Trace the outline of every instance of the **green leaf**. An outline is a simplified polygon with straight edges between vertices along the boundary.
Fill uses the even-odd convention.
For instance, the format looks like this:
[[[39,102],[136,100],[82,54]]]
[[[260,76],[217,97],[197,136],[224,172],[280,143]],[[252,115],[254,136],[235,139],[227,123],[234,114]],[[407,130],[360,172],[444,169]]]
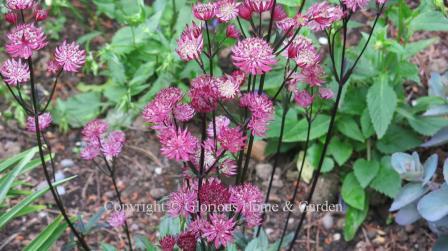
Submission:
[[[7,223],[11,220],[24,208],[43,195],[50,190],[48,186],[46,187],[41,189],[30,195],[21,201],[16,205],[6,212],[1,215],[0,216],[0,229]],[[62,180],[60,180],[52,184],[55,186],[55,187],[73,179],[78,176],[73,176]]]
[[[298,122],[296,121],[294,126],[290,127],[290,129],[285,131],[284,142],[292,142],[305,141],[307,132],[308,123],[307,123],[306,119],[303,119]],[[313,122],[310,134],[310,140],[315,139],[324,135],[325,135],[328,130],[330,119],[330,117],[326,115],[317,115],[316,119]],[[274,134],[278,135],[278,132]]]
[[[36,153],[37,152],[37,148],[32,148],[21,160],[15,168],[8,174],[7,175],[6,179],[1,181],[0,186],[0,204],[3,204],[2,203],[6,197],[7,194],[17,176],[21,173],[25,166],[29,163]]]
[[[434,135],[437,132],[444,127],[448,126],[448,120],[442,117],[417,116],[413,116],[407,118],[412,128],[419,133],[423,135],[430,136]]]
[[[9,159],[0,160],[0,173],[1,173],[8,168],[28,154],[31,151],[33,151],[38,148],[36,147],[35,147],[22,152],[13,156],[8,158]]]
[[[105,243],[101,243],[100,246],[102,251],[116,251],[116,248],[113,246],[109,244]]]
[[[157,249],[149,240],[146,236],[141,235],[138,235],[134,236],[134,237],[136,245],[136,248],[143,250],[150,251],[157,251]]]
[[[411,32],[420,31],[420,30],[431,31],[448,31],[448,18],[444,17],[442,13],[438,11],[434,11],[430,10],[432,11],[424,11],[420,12],[418,16],[411,20],[411,21],[408,26]]]
[[[167,235],[176,235],[180,233],[181,231],[181,221],[180,217],[177,217],[173,218],[169,216],[164,216],[166,217],[163,217],[159,226],[159,228],[160,236],[163,237]]]
[[[316,143],[311,146],[308,150],[307,157],[306,157],[309,161],[314,170],[317,170],[322,153],[323,149],[323,145]],[[324,173],[330,172],[334,167],[334,161],[330,157],[326,156],[322,165],[321,172]]]
[[[24,251],[42,250],[46,250],[47,249],[42,249],[42,246],[45,244],[50,247],[52,243],[49,245],[47,243],[51,236],[59,234],[58,235],[56,239],[63,233],[55,232],[61,224],[64,225],[63,223],[64,219],[62,215],[59,215],[56,219],[41,232],[40,233],[30,244],[25,247]]]
[[[354,164],[354,173],[357,179],[363,188],[366,188],[373,179],[374,179],[378,172],[380,168],[380,164],[376,161],[372,160],[368,161],[364,159],[358,159]]]
[[[402,128],[394,125],[392,125],[387,132],[387,133],[381,140],[377,142],[376,146],[379,151],[383,153],[390,154],[397,152],[401,152],[409,150],[419,146],[422,142],[415,133],[407,129]]]
[[[378,138],[382,138],[385,134],[392,120],[397,104],[397,99],[396,95],[394,91],[386,82],[387,77],[383,76],[380,81],[376,83],[371,87],[369,89],[367,96],[367,100],[369,112],[373,126],[377,134]]]
[[[368,109],[367,107],[363,112],[360,119],[361,128],[364,138],[368,138],[375,134],[375,129],[374,131],[373,125],[371,121],[370,116]]]
[[[393,198],[397,195],[400,190],[401,186],[401,179],[398,173],[394,171],[388,162],[391,163],[387,159],[389,158],[384,158],[381,162],[379,171],[375,178],[374,178],[370,184],[370,187],[383,194],[391,198]]]
[[[32,205],[28,206],[19,211],[15,216],[16,217],[20,217],[26,215],[46,209],[46,206],[42,205]]]
[[[350,144],[342,141],[337,137],[333,137],[329,146],[328,153],[334,157],[334,158],[340,167],[341,166],[349,159],[353,152],[353,146]]]
[[[356,122],[352,117],[345,116],[340,118],[339,118],[336,124],[337,129],[343,134],[348,137],[358,141],[363,142],[365,140],[361,131],[359,128],[358,124]]]
[[[361,225],[365,219],[368,213],[368,203],[366,199],[366,201],[363,210],[359,210],[355,208],[349,206],[347,210],[344,227],[344,240],[349,241],[353,239],[356,233],[356,232]]]
[[[278,3],[283,4],[287,6],[294,7],[300,6],[300,5],[302,1],[300,0],[278,0]]]
[[[353,173],[349,173],[345,178],[343,182],[341,190],[341,194],[345,202],[349,205],[357,209],[362,210],[364,209],[365,205],[366,198],[366,194],[363,188],[358,181]]]
[[[431,38],[429,39],[423,39],[415,42],[409,43],[406,45],[405,50],[405,56],[408,58],[410,58],[414,56],[418,53],[422,51],[431,45],[437,42],[438,42],[439,39],[437,38]]]

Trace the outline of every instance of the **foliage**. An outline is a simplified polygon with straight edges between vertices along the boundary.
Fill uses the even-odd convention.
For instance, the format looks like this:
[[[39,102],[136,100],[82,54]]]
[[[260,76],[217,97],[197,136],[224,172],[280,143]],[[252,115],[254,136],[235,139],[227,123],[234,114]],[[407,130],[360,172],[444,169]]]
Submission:
[[[412,155],[401,153],[393,153],[391,161],[392,165],[395,171],[400,174],[400,178],[408,182],[405,186],[403,186],[395,198],[390,208],[390,211],[398,211],[395,217],[395,221],[401,225],[406,225],[411,224],[422,218],[426,220],[430,229],[439,236],[439,240],[437,241],[433,250],[446,250],[448,247],[446,240],[448,236],[447,221],[448,223],[448,158],[444,163],[442,172],[445,180],[441,183],[436,181],[436,173],[438,162],[438,156],[434,154],[431,156],[422,164],[418,155],[415,151]]]

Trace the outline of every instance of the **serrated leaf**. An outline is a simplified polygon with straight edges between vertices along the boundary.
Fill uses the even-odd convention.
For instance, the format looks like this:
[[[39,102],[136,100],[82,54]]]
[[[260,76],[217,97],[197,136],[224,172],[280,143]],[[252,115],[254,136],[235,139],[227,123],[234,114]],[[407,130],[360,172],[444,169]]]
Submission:
[[[370,116],[372,123],[377,135],[380,139],[385,135],[388,128],[392,120],[397,104],[397,97],[392,87],[389,86],[386,82],[386,77],[383,76],[380,81],[376,83],[371,87],[369,89],[367,96],[367,102]]]
[[[380,165],[380,169],[378,172],[377,176],[371,181],[370,186],[372,188],[379,192],[384,194],[389,197],[394,198],[398,193],[400,189],[401,185],[401,179],[398,173],[393,170],[390,166],[386,164],[385,164],[383,160]]]
[[[363,134],[364,138],[368,138],[375,134],[375,131],[372,124],[369,112],[367,107],[363,112],[361,116],[360,122],[361,126],[361,130]]]
[[[389,210],[390,211],[395,211],[404,207],[414,202],[424,195],[426,193],[429,191],[429,187],[422,187],[420,183],[408,183],[402,188],[395,198]]]
[[[346,116],[344,116],[339,119],[336,124],[337,129],[343,134],[348,137],[361,142],[364,142],[364,137],[358,125],[354,119],[350,117]]]
[[[354,169],[354,173],[357,179],[363,188],[366,188],[369,184],[376,176],[380,168],[380,164],[376,161],[372,160],[368,161],[364,159],[358,159],[355,163],[353,169]]]
[[[419,15],[412,19],[408,26],[411,32],[420,31],[418,30],[433,31],[448,31],[448,19],[444,17],[442,13],[438,11],[435,11],[432,10],[428,11],[423,11],[419,13]]]
[[[434,135],[437,132],[441,129],[447,126],[448,126],[448,120],[442,117],[417,116],[413,116],[411,117],[407,117],[407,119],[412,128],[419,133],[423,135],[430,136]]]
[[[418,135],[412,131],[395,125],[391,125],[385,136],[381,140],[377,142],[376,146],[379,151],[386,154],[393,154],[391,153],[406,151],[414,148],[421,144],[421,140],[420,140]]]
[[[329,146],[328,153],[334,157],[334,158],[340,167],[341,166],[349,159],[353,152],[353,147],[350,143],[343,142],[338,138],[337,137],[333,137]]]
[[[354,173],[349,173],[344,179],[341,190],[341,194],[345,202],[352,207],[353,207],[359,210],[364,210],[365,203],[366,199],[366,195],[364,190],[362,186],[360,185],[355,176]]]
[[[366,199],[366,201],[363,210],[359,210],[355,208],[349,206],[347,210],[344,227],[344,238],[347,242],[348,241],[353,239],[359,227],[365,219],[368,213],[368,203]]]

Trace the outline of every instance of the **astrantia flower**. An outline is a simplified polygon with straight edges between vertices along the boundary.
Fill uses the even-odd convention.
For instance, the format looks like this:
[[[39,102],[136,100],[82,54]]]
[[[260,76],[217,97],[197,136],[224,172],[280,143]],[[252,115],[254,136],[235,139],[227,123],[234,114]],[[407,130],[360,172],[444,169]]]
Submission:
[[[177,104],[182,98],[182,91],[178,88],[173,87],[169,87],[164,89],[160,91],[152,101],[147,105],[145,107],[142,114],[145,121],[146,122],[158,124],[160,123],[164,123],[171,119],[172,114],[174,109]]]
[[[250,20],[252,16],[252,10],[244,4],[241,4],[238,8],[238,13],[240,17],[246,20]]]
[[[252,11],[260,13],[268,10],[272,9],[274,2],[273,0],[244,0],[245,5],[251,9]]]
[[[220,131],[218,135],[218,140],[221,145],[223,149],[230,151],[232,153],[236,153],[243,149],[245,145],[245,140],[246,138],[239,127],[233,128],[225,127],[220,130]]]
[[[32,7],[34,3],[34,0],[6,0],[6,7],[10,9],[11,10],[23,10],[28,9]]]
[[[191,101],[191,105],[197,112],[201,113],[205,113],[213,111],[217,108],[219,95],[216,85],[216,80],[208,75],[202,75],[192,80],[191,85],[190,93]]]
[[[114,131],[110,133],[108,139],[109,137],[109,140],[123,144],[124,144],[125,140],[125,135],[123,131],[122,131],[116,130],[118,131]]]
[[[246,93],[240,100],[240,106],[247,107],[252,114],[251,118],[248,124],[248,128],[252,129],[252,134],[259,136],[264,136],[267,129],[268,124],[273,117],[274,109],[272,101],[265,95],[260,95],[256,93]]]
[[[172,236],[170,235],[166,235],[168,236],[163,237],[159,242],[162,249],[162,251],[173,251],[176,243],[176,239]]]
[[[338,6],[331,6],[328,2],[324,1],[325,2],[316,3],[311,6],[307,11],[305,16],[308,20],[308,26],[314,31],[320,31],[330,27],[334,22],[340,20],[343,15],[342,9]]]
[[[248,225],[252,227],[260,224],[261,222],[262,207],[263,201],[263,195],[261,191],[255,186],[249,183],[237,186],[231,188],[231,196],[229,200],[246,219],[248,221]]]
[[[369,2],[369,0],[343,0],[342,2],[346,5],[348,9],[349,9],[353,12],[354,12],[358,10],[366,8]]]
[[[52,59],[53,60],[49,60],[47,64],[47,71],[52,74],[56,74],[63,69],[62,68],[61,66],[56,60]]]
[[[85,140],[89,141],[96,140],[102,136],[108,129],[108,125],[105,121],[97,119],[86,124],[82,131],[82,134]]]
[[[84,50],[80,49],[80,46],[76,42],[68,43],[65,40],[61,45],[56,48],[55,53],[55,59],[61,66],[64,71],[71,72],[78,72],[84,64],[86,59],[86,55]]]
[[[246,74],[242,71],[238,70],[236,70],[232,72],[231,75],[237,83],[241,86],[244,84],[246,78]]]
[[[85,160],[92,160],[99,156],[101,152],[99,146],[93,144],[89,144],[83,148],[80,153],[81,158]]]
[[[124,226],[125,224],[126,219],[126,215],[124,211],[117,211],[119,212],[115,212],[110,215],[107,221],[108,221],[109,225],[114,228],[118,228]]]
[[[182,33],[180,38],[177,41],[177,46],[176,51],[179,56],[182,60],[187,62],[195,59],[199,59],[203,49],[203,41],[202,28],[193,23],[190,27],[187,25],[185,29]]]
[[[226,37],[235,39],[239,39],[241,35],[239,31],[235,26],[236,25],[228,25],[226,29]]]
[[[314,65],[304,68],[300,74],[296,75],[297,77],[297,81],[300,81],[310,85],[311,86],[319,86],[324,82],[323,77],[324,71],[322,67],[318,64],[314,64]]]
[[[21,83],[28,81],[30,78],[30,73],[28,65],[24,63],[23,64],[21,59],[18,60],[10,59],[6,61],[5,61],[1,67],[0,72],[3,77],[4,81],[8,84],[12,86],[16,86]]]
[[[187,217],[191,214],[195,213],[196,206],[197,200],[197,195],[194,190],[190,189],[180,189],[179,191],[171,193],[169,196],[168,205],[168,214],[173,217],[176,217],[180,215],[186,217]]]
[[[194,117],[195,113],[195,111],[191,105],[187,104],[178,104],[175,108],[173,112],[175,119],[182,122],[186,122],[190,120]]]
[[[312,104],[313,100],[313,96],[312,96],[305,90],[301,91],[298,91],[295,95],[294,99],[296,103],[300,106],[304,108],[308,107]]]
[[[298,26],[295,19],[291,18],[285,18],[281,20],[276,22],[276,26],[283,32],[287,34],[287,36],[292,36],[294,32],[294,29]]]
[[[207,220],[199,217],[198,217],[190,223],[188,227],[188,231],[194,234],[197,239],[199,239],[202,235],[204,226],[208,223]]]
[[[9,33],[7,35],[6,51],[13,57],[19,57],[27,59],[32,56],[33,52],[41,49],[47,45],[46,37],[42,29],[33,25],[35,24],[21,24],[17,26]]]
[[[328,88],[326,88],[320,87],[319,89],[319,93],[321,97],[321,98],[326,99],[332,99],[334,96],[334,94],[332,90]]]
[[[230,100],[235,98],[239,96],[240,94],[240,85],[238,81],[236,81],[234,77],[228,75],[224,75],[224,76],[216,80],[216,83],[219,94],[220,97],[225,100]]]
[[[41,132],[48,128],[52,122],[52,118],[50,113],[43,113],[43,114],[38,116],[39,130]],[[34,117],[30,116],[27,118],[26,127],[29,132],[36,132],[35,119]]]
[[[313,45],[311,40],[302,36],[298,36],[288,47],[287,53],[288,57],[294,60],[298,66],[302,68],[306,68],[317,64],[319,60],[319,56],[314,46]]]
[[[232,58],[234,65],[238,67],[246,73],[250,73],[256,75],[260,75],[265,73],[271,70],[276,61],[273,50],[268,43],[264,40],[260,38],[247,38],[240,41],[232,49]]]
[[[224,128],[230,125],[231,122],[230,119],[225,116],[224,116],[220,115],[222,116],[217,116],[215,119],[216,134],[219,135],[220,131]],[[214,137],[214,133],[213,122],[210,122],[207,129],[207,135],[210,137]]]
[[[235,2],[235,0],[220,0],[220,1],[216,3],[216,15],[217,19],[221,22],[228,22],[233,19],[235,19],[238,15],[239,10],[238,8],[240,4],[240,3]]]
[[[177,245],[181,248],[182,251],[196,251],[196,246],[197,242],[196,238],[194,234],[190,232],[184,232],[180,234],[177,241]]]
[[[36,22],[43,21],[47,19],[48,17],[48,10],[44,9],[39,8],[41,7],[36,7],[36,9],[34,11],[34,17]]]
[[[204,229],[203,237],[207,239],[208,242],[213,242],[216,249],[217,249],[221,246],[226,247],[229,243],[233,242],[233,232],[235,228],[236,224],[233,218],[228,219],[226,215],[220,214],[211,214],[210,217],[210,223],[205,226]]]
[[[284,9],[281,5],[277,4],[275,7],[274,13],[273,16],[273,20],[275,21],[279,21],[284,19],[287,18],[287,15]]]
[[[109,159],[111,159],[117,157],[121,152],[123,147],[123,143],[119,141],[112,137],[110,137],[102,142],[101,143],[101,150],[106,158]]]
[[[226,159],[221,163],[219,171],[223,174],[227,176],[233,176],[237,174],[237,164],[235,160],[230,159]]]
[[[215,15],[216,11],[216,8],[215,3],[198,3],[193,6],[193,13],[196,18],[200,20],[205,21],[212,19]]]
[[[9,12],[5,14],[5,20],[9,23],[14,25],[16,24],[18,20],[18,16],[17,13],[13,12]]]
[[[174,134],[170,137],[165,139],[161,139],[161,143],[162,147],[160,152],[169,159],[174,159],[177,161],[188,161],[191,157],[195,153],[198,146],[198,139],[191,134],[187,129],[181,130],[183,129],[178,129],[177,133]]]
[[[203,184],[202,184],[201,188],[199,192],[199,196],[201,205],[207,205],[208,209],[212,210],[223,209],[219,207],[221,207],[229,202],[230,195],[229,190],[229,189],[219,182],[217,181],[212,181],[210,182],[208,181]]]
[[[215,163],[216,165],[216,156],[219,155],[216,151],[216,149],[214,139],[210,138],[203,142],[204,152],[204,167],[205,171],[208,171]],[[199,171],[200,169],[200,162],[202,153],[201,149],[198,148],[196,153],[192,158],[190,161],[194,164],[196,169]]]

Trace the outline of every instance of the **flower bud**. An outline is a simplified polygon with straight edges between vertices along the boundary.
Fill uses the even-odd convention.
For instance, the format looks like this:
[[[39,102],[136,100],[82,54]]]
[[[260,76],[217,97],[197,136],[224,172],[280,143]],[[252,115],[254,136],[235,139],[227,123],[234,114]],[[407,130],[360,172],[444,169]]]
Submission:
[[[14,12],[9,12],[7,13],[6,13],[4,17],[5,17],[5,21],[6,21],[11,24],[16,24],[18,20],[18,15]]]
[[[273,20],[275,21],[279,21],[284,19],[287,18],[287,15],[284,9],[281,5],[276,5],[275,9],[274,10]]]
[[[34,17],[36,22],[43,21],[47,19],[48,15],[48,11],[44,9],[36,9],[34,12]]]
[[[242,4],[239,7],[239,16],[244,19],[246,20],[250,20],[252,16],[252,12],[246,5]]]
[[[226,30],[226,35],[228,38],[239,39],[240,35],[240,33],[238,29],[233,25],[229,25]]]

